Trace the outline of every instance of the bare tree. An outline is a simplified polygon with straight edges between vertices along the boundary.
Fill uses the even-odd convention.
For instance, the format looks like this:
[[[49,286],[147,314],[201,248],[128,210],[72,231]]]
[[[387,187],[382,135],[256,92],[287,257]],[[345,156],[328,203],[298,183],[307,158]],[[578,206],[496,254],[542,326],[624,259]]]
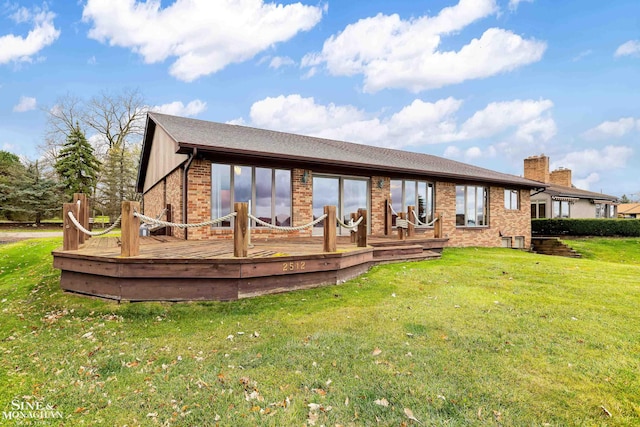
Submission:
[[[46,168],[53,168],[56,162],[60,149],[64,144],[68,136],[72,134],[74,130],[81,125],[83,112],[84,108],[84,101],[71,93],[68,93],[57,99],[54,106],[43,108],[47,115],[47,123],[45,133],[45,141],[40,147],[43,157],[42,161]]]
[[[145,118],[148,108],[139,89],[124,89],[121,93],[103,92],[87,100],[68,94],[58,99],[54,107],[48,110],[48,122],[45,147],[46,156],[54,159],[58,156],[59,148],[73,130],[79,127],[86,133],[104,167],[100,174],[95,201],[110,215],[117,215],[121,202],[135,193],[135,181],[138,162],[131,159],[132,153],[140,152],[136,148],[140,142],[144,132]]]

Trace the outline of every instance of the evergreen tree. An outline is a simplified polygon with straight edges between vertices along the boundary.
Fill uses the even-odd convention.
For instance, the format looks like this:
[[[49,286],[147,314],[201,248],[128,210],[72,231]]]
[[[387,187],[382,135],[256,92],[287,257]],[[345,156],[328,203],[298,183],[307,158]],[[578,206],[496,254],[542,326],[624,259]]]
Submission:
[[[62,184],[69,199],[76,193],[82,193],[91,195],[97,181],[100,167],[100,163],[94,154],[93,148],[88,142],[84,134],[77,123],[76,126],[68,136],[64,145],[59,152],[55,165],[55,169],[60,178]]]
[[[26,179],[18,192],[24,214],[30,219],[35,220],[36,224],[40,224],[41,220],[50,218],[60,212],[62,206],[64,193],[62,184],[50,179],[43,177],[42,171],[39,165],[38,160],[28,166],[25,175]]]
[[[626,196],[628,195],[624,194],[623,195],[620,200],[620,203],[627,204],[627,203],[631,203],[631,200]]]
[[[25,178],[26,170],[19,157],[12,153],[5,151],[0,151],[0,216],[10,220],[22,220],[20,199],[17,189],[20,188]]]

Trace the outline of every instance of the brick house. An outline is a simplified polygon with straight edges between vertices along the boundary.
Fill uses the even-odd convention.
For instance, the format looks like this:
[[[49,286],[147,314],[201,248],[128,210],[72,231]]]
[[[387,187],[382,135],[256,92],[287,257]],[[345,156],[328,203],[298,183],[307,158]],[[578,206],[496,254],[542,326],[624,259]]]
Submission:
[[[541,155],[528,157],[524,161],[524,177],[547,185],[544,191],[533,191],[531,195],[531,218],[617,218],[617,212],[618,198],[615,196],[579,189],[572,185],[572,171],[563,167],[549,172],[549,157]]]
[[[234,202],[250,201],[252,214],[266,222],[277,225],[305,225],[321,215],[323,205],[336,205],[338,217],[345,220],[359,208],[367,208],[369,235],[384,235],[386,227],[387,201],[398,212],[406,212],[408,206],[414,206],[421,223],[430,223],[439,214],[443,214],[442,235],[449,239],[449,246],[510,246],[512,237],[515,246],[529,247],[531,234],[530,211],[530,193],[547,185],[531,180],[429,155],[234,125],[216,123],[155,113],[148,113],[137,186],[143,197],[144,213],[151,216],[159,214],[170,203],[174,222],[197,223],[224,216],[230,212]],[[216,226],[176,231],[174,235],[189,239],[231,238],[231,222],[225,222]],[[281,237],[283,233],[253,224],[252,235],[260,237]],[[301,237],[322,232],[321,226],[296,232]],[[418,232],[428,238],[434,235],[434,227],[421,227]]]

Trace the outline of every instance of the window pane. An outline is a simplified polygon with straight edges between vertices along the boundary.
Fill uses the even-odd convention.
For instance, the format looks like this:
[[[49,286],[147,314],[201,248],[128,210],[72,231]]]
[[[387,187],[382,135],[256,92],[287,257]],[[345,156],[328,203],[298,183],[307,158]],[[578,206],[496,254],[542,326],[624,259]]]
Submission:
[[[466,192],[466,221],[465,226],[476,226],[476,187],[468,186]]]
[[[531,218],[534,219],[538,217],[537,214],[537,208],[536,210],[537,205],[533,203],[532,202],[530,206],[531,212]]]
[[[486,225],[486,216],[484,211],[485,207],[485,199],[486,195],[484,187],[477,187],[476,196],[476,213],[477,217],[476,224],[477,226]]]
[[[417,206],[416,199],[416,181],[405,181],[404,184],[405,185],[404,194],[403,212],[407,212],[408,206]]]
[[[506,210],[512,209],[511,206],[511,190],[505,189],[504,192],[504,206]]]
[[[253,202],[254,215],[263,221],[272,224],[272,169],[256,168],[255,171],[255,180],[256,194],[255,199]]]
[[[538,205],[538,218],[545,218],[547,217],[546,210],[546,203],[543,203]]]
[[[428,202],[429,198],[427,190],[428,186],[427,182],[418,182],[418,196],[416,212],[421,222],[425,223],[429,222],[428,217]],[[415,222],[413,218],[410,218],[410,220]]]
[[[561,202],[561,208],[560,206],[561,214],[562,218],[568,218],[569,216],[569,202],[565,201]]]
[[[560,202],[558,201],[553,201],[553,206],[552,204],[553,210],[553,218],[560,218]]]
[[[241,166],[233,166],[234,174],[234,203],[243,202],[248,202],[251,198],[251,167]]]
[[[338,206],[339,202],[339,179],[336,178],[313,177],[313,218],[314,220],[324,215],[324,206]],[[314,227],[319,228],[323,228],[323,222],[321,221]]]
[[[519,203],[519,191],[517,190],[512,190],[511,193],[511,209],[516,210],[517,210],[520,208]]]
[[[432,183],[428,183],[427,192],[428,190],[427,197],[427,215],[426,219],[429,223],[430,222],[434,220],[434,187]]]
[[[456,186],[456,226],[465,226],[465,186]]]
[[[231,212],[231,207],[230,174],[230,165],[212,164],[212,206],[211,211],[212,219],[219,218],[228,214]],[[218,226],[230,226],[230,221],[225,221]]]
[[[291,173],[287,170],[275,170],[275,215],[276,225],[281,226],[291,226]]]
[[[367,181],[361,180],[343,179],[343,204],[342,221],[348,223],[351,217],[350,213],[357,213],[358,209],[367,209]]]
[[[403,181],[399,180],[391,180],[390,185],[391,183],[391,194],[390,192],[392,206],[394,210],[398,213],[402,211],[402,187]],[[392,225],[395,226],[396,224],[396,215],[392,212]]]

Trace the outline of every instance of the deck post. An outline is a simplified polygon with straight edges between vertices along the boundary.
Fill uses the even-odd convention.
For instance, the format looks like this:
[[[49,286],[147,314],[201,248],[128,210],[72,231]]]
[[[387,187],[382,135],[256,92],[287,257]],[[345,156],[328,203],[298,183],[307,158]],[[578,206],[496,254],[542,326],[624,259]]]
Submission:
[[[408,220],[407,237],[413,237],[415,233],[415,229],[414,222],[416,218],[415,213],[415,206],[408,206],[407,217]]]
[[[172,209],[172,205],[167,203],[166,208],[166,221],[169,222],[173,222]],[[166,227],[165,232],[166,236],[173,236],[173,227]]]
[[[78,249],[79,239],[79,231],[72,222],[67,213],[72,212],[77,219],[78,212],[77,203],[63,203],[63,251],[69,251]]]
[[[385,230],[384,234],[387,235],[391,235],[392,231],[392,216],[391,205],[388,199],[386,200],[385,201]]]
[[[140,203],[133,201],[122,201],[121,234],[121,257],[128,257],[139,255],[139,247],[140,219],[133,214],[140,211]]]
[[[336,252],[337,247],[336,244],[336,206],[324,206],[324,212],[327,216],[324,221],[324,231],[323,252]]]
[[[397,227],[398,232],[398,236],[399,240],[405,240],[406,237],[404,228],[400,226]],[[399,212],[398,214],[398,218],[402,220],[406,219],[406,215],[405,212]]]
[[[443,214],[438,212],[437,216],[437,220],[435,224],[434,231],[434,238],[442,238],[443,234]]]
[[[87,198],[85,194],[81,193],[74,193],[73,202],[76,203],[80,201],[79,209],[77,212],[76,218],[78,221],[85,229],[89,229],[89,217],[88,212]],[[79,244],[84,244],[85,240],[91,237],[82,232],[79,232]]]
[[[357,231],[352,229],[350,233],[350,242],[352,243],[356,243],[357,241]],[[357,213],[353,212],[350,215],[350,219],[355,222],[357,219]]]
[[[237,214],[234,223],[234,257],[247,257],[248,253],[248,203],[235,202],[234,205],[234,210]]]
[[[358,216],[362,218],[362,220],[358,226],[357,235],[357,247],[367,247],[367,209],[358,209]]]

